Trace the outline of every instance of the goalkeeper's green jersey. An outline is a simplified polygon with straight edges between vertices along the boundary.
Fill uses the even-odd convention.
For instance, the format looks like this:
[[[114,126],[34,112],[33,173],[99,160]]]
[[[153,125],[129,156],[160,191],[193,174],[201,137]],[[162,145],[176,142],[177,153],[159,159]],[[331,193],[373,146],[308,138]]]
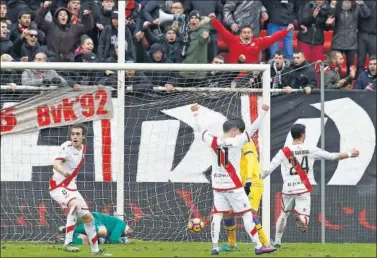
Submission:
[[[107,230],[108,234],[108,235],[107,239],[111,242],[110,243],[116,244],[114,243],[120,243],[120,239],[125,229],[126,225],[126,223],[120,219],[117,218],[113,216],[108,215],[98,212],[93,212],[90,214],[92,214],[94,218],[94,222],[96,229],[97,233],[98,231],[98,227],[101,226],[105,226]],[[81,221],[79,225],[75,227],[74,232],[77,233],[82,234],[86,234],[85,231],[84,226],[82,222]]]

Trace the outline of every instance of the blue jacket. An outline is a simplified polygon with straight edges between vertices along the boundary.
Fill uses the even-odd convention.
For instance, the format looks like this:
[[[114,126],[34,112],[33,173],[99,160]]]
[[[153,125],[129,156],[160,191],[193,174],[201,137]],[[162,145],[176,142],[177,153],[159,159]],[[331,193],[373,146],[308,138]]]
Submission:
[[[373,90],[377,90],[377,84],[376,86],[377,80],[377,75],[373,76],[370,74],[368,70],[365,71],[358,76],[360,77],[358,77],[354,87],[356,89],[365,89],[368,84],[372,83],[373,85]]]

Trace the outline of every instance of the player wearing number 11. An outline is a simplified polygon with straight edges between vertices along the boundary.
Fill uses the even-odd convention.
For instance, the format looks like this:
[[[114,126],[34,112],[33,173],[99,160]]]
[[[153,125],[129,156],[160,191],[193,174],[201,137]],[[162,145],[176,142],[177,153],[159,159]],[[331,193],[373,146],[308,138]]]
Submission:
[[[63,250],[69,252],[77,252],[81,250],[72,244],[74,228],[78,219],[80,219],[84,224],[84,228],[89,240],[92,254],[99,256],[112,256],[99,248],[98,245],[98,238],[94,223],[94,219],[92,215],[89,211],[88,206],[81,194],[77,191],[76,180],[78,174],[81,166],[83,164],[86,147],[83,143],[86,135],[86,127],[80,123],[72,126],[69,130],[70,141],[67,141],[60,146],[60,150],[53,164],[53,175],[50,181],[50,196],[64,208],[70,208],[67,218],[65,232],[65,241]]]
[[[245,127],[243,121],[241,124],[239,119],[229,120],[225,121],[223,125],[223,135],[219,137],[211,135],[207,130],[202,130],[199,121],[199,105],[192,105],[191,110],[194,114],[195,133],[207,143],[212,150],[211,161],[212,159],[212,168],[211,179],[214,198],[213,214],[211,225],[212,249],[212,255],[219,255],[219,248],[218,244],[220,231],[221,222],[223,218],[223,214],[232,209],[234,213],[241,214],[244,222],[244,226],[248,234],[255,245],[255,254],[261,254],[275,252],[274,248],[262,246],[258,236],[258,229],[253,221],[253,217],[249,200],[244,190],[240,175],[241,159],[241,150],[245,144],[249,142],[254,133],[259,129],[264,116],[269,109],[268,105],[262,105],[262,110],[259,116],[252,125],[246,126],[246,130],[242,132]]]
[[[273,244],[276,248],[281,246],[281,241],[286,225],[289,214],[292,213],[295,218],[297,225],[302,232],[306,231],[308,226],[311,207],[311,200],[310,193],[312,189],[311,182],[314,182],[313,165],[315,160],[323,159],[330,160],[340,160],[348,158],[354,158],[359,156],[359,151],[355,149],[347,153],[330,153],[319,148],[312,146],[305,145],[306,129],[305,125],[301,124],[294,124],[291,129],[291,135],[293,139],[293,143],[282,148],[276,155],[268,166],[263,169],[263,179],[273,172],[281,164],[281,171],[283,180],[282,201],[281,213],[277,221],[275,239]]]

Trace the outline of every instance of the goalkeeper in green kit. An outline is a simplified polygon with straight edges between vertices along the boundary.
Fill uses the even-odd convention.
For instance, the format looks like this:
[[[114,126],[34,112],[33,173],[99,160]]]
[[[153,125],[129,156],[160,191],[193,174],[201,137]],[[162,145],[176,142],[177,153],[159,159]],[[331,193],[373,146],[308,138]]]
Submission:
[[[92,212],[94,219],[94,223],[99,239],[99,244],[125,244],[129,243],[129,242],[126,236],[127,233],[130,233],[130,229],[126,223],[120,219],[113,216],[108,215],[98,212]],[[73,241],[72,243],[77,245],[84,244],[89,244],[88,239],[85,232],[84,225],[81,221],[80,223],[75,226],[74,231]],[[58,228],[58,232],[62,234],[65,233],[65,225]]]

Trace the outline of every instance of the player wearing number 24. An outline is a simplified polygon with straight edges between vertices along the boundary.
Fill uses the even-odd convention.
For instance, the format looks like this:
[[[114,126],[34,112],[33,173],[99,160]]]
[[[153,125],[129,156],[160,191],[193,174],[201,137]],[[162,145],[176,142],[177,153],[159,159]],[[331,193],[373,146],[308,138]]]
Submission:
[[[93,215],[89,211],[87,203],[77,189],[76,183],[76,179],[82,164],[83,164],[86,147],[83,143],[86,135],[86,127],[81,124],[75,124],[69,130],[70,141],[65,142],[60,146],[60,150],[53,163],[53,175],[50,181],[50,189],[49,189],[51,197],[63,207],[61,208],[70,208],[67,217],[65,232],[65,241],[63,250],[67,252],[77,252],[81,250],[72,244],[74,231],[77,220],[81,219],[84,225],[84,228],[90,244],[92,254],[100,256],[112,256],[98,248],[98,238],[95,227]]]
[[[302,232],[306,231],[308,226],[311,207],[311,198],[310,193],[312,188],[311,184],[314,180],[313,165],[315,160],[323,159],[330,160],[340,160],[348,158],[354,158],[359,156],[359,152],[356,148],[349,152],[339,153],[331,153],[314,146],[309,146],[305,144],[306,132],[306,127],[302,124],[294,124],[291,129],[291,135],[293,139],[293,143],[281,149],[272,160],[267,167],[263,168],[263,179],[273,172],[280,164],[283,181],[282,200],[281,212],[277,221],[274,247],[281,247],[281,239],[283,235],[289,214],[292,213],[295,219],[297,225]]]
[[[247,125],[245,131],[245,123],[240,119],[231,119],[224,122],[223,127],[223,135],[219,137],[212,135],[206,130],[201,129],[199,118],[199,105],[192,105],[190,110],[194,113],[195,134],[199,136],[212,149],[212,155],[209,157],[212,162],[212,167],[211,180],[214,198],[213,213],[211,225],[212,247],[212,254],[215,255],[219,254],[219,248],[218,244],[220,231],[221,222],[223,218],[223,214],[228,212],[231,208],[235,213],[242,214],[245,228],[249,236],[255,245],[255,254],[261,254],[275,252],[274,248],[263,246],[258,237],[258,230],[253,220],[250,203],[248,197],[245,193],[240,174],[241,162],[241,150],[245,144],[249,142],[254,134],[259,128],[266,112],[269,110],[269,106],[263,105],[260,114],[253,124]]]

